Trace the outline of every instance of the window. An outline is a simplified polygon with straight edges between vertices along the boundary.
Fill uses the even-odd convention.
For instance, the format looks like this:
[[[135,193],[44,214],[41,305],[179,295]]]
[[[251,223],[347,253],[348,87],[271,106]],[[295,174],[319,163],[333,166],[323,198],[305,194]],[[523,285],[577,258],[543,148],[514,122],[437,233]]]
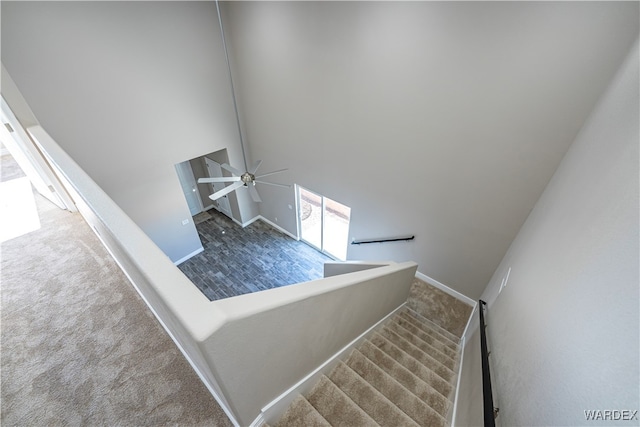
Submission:
[[[298,186],[297,185],[298,207],[298,218],[300,227],[301,239],[308,244],[329,255],[340,260],[346,260],[348,240],[350,215],[350,208],[333,200]]]

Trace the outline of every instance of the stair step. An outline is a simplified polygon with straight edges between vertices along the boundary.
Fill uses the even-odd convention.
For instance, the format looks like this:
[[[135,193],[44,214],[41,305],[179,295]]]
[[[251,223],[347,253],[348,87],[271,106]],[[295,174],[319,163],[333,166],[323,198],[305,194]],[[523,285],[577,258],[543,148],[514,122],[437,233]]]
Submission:
[[[418,427],[419,425],[408,416],[392,402],[388,400],[385,396],[344,363],[340,362],[332,372],[329,377],[335,384],[373,419],[382,426],[397,426]]]
[[[457,360],[458,356],[458,350],[450,347],[450,346],[431,335],[425,332],[419,327],[409,320],[402,316],[397,316],[392,320],[402,327],[417,336],[423,341],[430,345],[453,360]]]
[[[292,403],[282,417],[274,427],[331,427],[331,424],[302,396],[298,396]]]
[[[426,334],[441,342],[444,345],[457,352],[459,347],[457,338],[453,339],[448,335],[444,334],[446,331],[407,308],[396,315],[406,320],[422,330]]]
[[[318,383],[312,390],[307,399],[322,416],[327,421],[334,427],[345,426],[343,427],[360,426],[376,426],[375,421],[329,379],[323,375]]]
[[[409,307],[401,312],[408,314],[414,318],[420,323],[431,329],[440,335],[447,339],[457,347],[460,341],[460,337],[457,336],[441,326],[428,319]]]
[[[446,397],[450,397],[453,387],[451,384],[435,372],[427,367],[423,363],[406,352],[378,333],[376,333],[370,338],[370,342],[396,361],[416,375]]]
[[[379,334],[417,360],[425,366],[433,371],[447,382],[451,382],[455,375],[453,371],[408,341],[387,328],[384,328],[379,331]]]
[[[385,326],[387,328],[417,347],[442,364],[453,371],[455,368],[455,360],[440,351],[426,342],[422,340],[419,336],[414,334],[397,323],[393,322]]]
[[[441,393],[408,369],[396,361],[382,350],[366,339],[359,349],[360,352],[379,367],[441,415],[446,417],[451,407],[451,403],[446,396]]]
[[[346,361],[346,364],[391,401],[421,426],[446,426],[446,420],[432,408],[425,403],[362,354],[359,350],[354,350]]]

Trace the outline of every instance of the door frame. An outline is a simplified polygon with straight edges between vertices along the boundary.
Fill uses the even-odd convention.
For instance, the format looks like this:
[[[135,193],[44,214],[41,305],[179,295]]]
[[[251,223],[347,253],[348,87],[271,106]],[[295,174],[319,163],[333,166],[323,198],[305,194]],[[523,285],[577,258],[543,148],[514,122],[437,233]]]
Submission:
[[[2,143],[13,157],[39,193],[60,208],[72,212],[78,211],[71,197],[40,150],[28,135],[4,98],[0,97],[0,105],[2,123],[0,131],[6,138]]]
[[[324,217],[323,213],[324,209],[324,196],[299,185],[295,184],[296,193],[297,221],[299,233],[299,239],[310,246],[319,251],[334,258],[333,256],[327,253],[323,250],[324,230]],[[301,211],[302,207],[301,198],[301,190],[311,193],[321,198],[321,212],[320,216],[321,220],[320,231],[320,247],[319,247],[303,237],[302,230],[302,226]]]
[[[297,219],[298,239],[331,258],[338,261],[344,261],[325,249],[325,228],[326,230],[325,222],[326,200],[328,197],[303,187],[298,184],[294,184],[295,188],[296,214]],[[302,206],[301,201],[301,190],[308,192],[320,197],[321,201],[320,207],[321,211],[320,216],[321,220],[320,225],[320,248],[311,242],[303,238],[302,233],[302,227],[301,210]],[[338,204],[340,202],[334,201]],[[328,198],[332,201],[335,200]]]
[[[220,163],[213,160],[206,156],[204,156],[205,168],[209,177],[215,178],[216,177],[223,177],[224,173],[221,167]],[[215,201],[214,200],[212,204],[214,208],[228,217],[233,219],[231,208],[231,203],[227,194],[221,198]],[[211,168],[209,167],[210,163],[214,164],[216,169],[220,171],[220,175],[212,174]],[[212,191],[212,195],[216,190],[215,185],[211,182],[209,185]],[[226,200],[226,207],[229,209],[225,209],[218,200],[222,200],[222,199]],[[222,188],[226,187],[226,183],[221,183],[220,187]]]
[[[202,201],[198,192],[197,185],[190,162],[188,160],[175,165],[175,167],[181,187],[188,205],[189,207],[189,198],[192,197],[194,198],[197,206],[198,212],[194,213],[189,209],[192,217],[204,211],[204,207]]]

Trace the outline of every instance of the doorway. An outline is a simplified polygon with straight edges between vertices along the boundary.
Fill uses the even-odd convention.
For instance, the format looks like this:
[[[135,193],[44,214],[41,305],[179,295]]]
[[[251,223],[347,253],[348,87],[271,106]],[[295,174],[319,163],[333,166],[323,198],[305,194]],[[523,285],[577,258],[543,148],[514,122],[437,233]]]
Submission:
[[[197,185],[190,162],[186,161],[175,165],[179,180],[192,217],[202,212],[204,209],[201,198],[198,193]]]
[[[221,166],[224,163],[228,163],[227,149],[223,149],[176,164],[175,167],[181,187],[191,214],[196,224],[201,221],[211,217],[205,212],[214,209],[233,219],[233,211],[237,209],[237,200],[234,194],[230,194],[213,201],[208,196],[226,186],[226,183],[200,184],[196,181],[201,178],[216,177],[227,176]]]
[[[37,192],[60,208],[73,212],[77,211],[74,203],[42,155],[16,117],[4,98],[0,98],[0,118],[2,122],[0,129],[0,140],[27,177]]]
[[[322,252],[340,260],[346,260],[347,253],[350,215],[351,209],[347,206],[297,185],[296,190],[298,202],[298,218],[301,240]]]
[[[207,157],[204,158],[208,177],[223,177],[223,169],[221,168],[221,164]],[[232,216],[231,211],[230,203],[227,194],[215,200],[214,203],[219,211],[230,217]],[[223,190],[227,185],[224,183],[211,183],[207,184],[210,188],[210,194]]]

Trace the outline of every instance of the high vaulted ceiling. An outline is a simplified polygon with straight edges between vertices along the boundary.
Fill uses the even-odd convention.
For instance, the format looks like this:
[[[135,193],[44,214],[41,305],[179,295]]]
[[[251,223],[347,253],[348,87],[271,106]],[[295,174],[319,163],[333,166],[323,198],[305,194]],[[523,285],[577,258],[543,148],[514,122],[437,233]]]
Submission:
[[[265,160],[265,168],[290,167],[290,180],[352,207],[351,239],[416,234],[414,242],[349,247],[349,258],[415,260],[422,272],[473,298],[478,298],[510,244],[638,34],[638,3],[584,2],[230,2],[224,7],[242,118],[253,157]],[[262,214],[295,232],[295,218],[287,208],[292,195],[265,189]]]
[[[252,160],[263,159],[262,170],[291,169],[277,180],[299,184],[352,207],[350,239],[416,234],[415,242],[349,246],[349,259],[417,261],[420,271],[472,298],[479,296],[567,150],[639,34],[637,2],[223,2],[222,6],[243,127]],[[233,166],[243,162],[214,2],[2,2],[2,61],[40,123],[175,262],[198,251],[200,243],[174,169],[176,163],[226,148]],[[239,221],[246,222],[259,213],[290,232],[297,230],[294,192],[262,186],[260,207],[239,193]]]

